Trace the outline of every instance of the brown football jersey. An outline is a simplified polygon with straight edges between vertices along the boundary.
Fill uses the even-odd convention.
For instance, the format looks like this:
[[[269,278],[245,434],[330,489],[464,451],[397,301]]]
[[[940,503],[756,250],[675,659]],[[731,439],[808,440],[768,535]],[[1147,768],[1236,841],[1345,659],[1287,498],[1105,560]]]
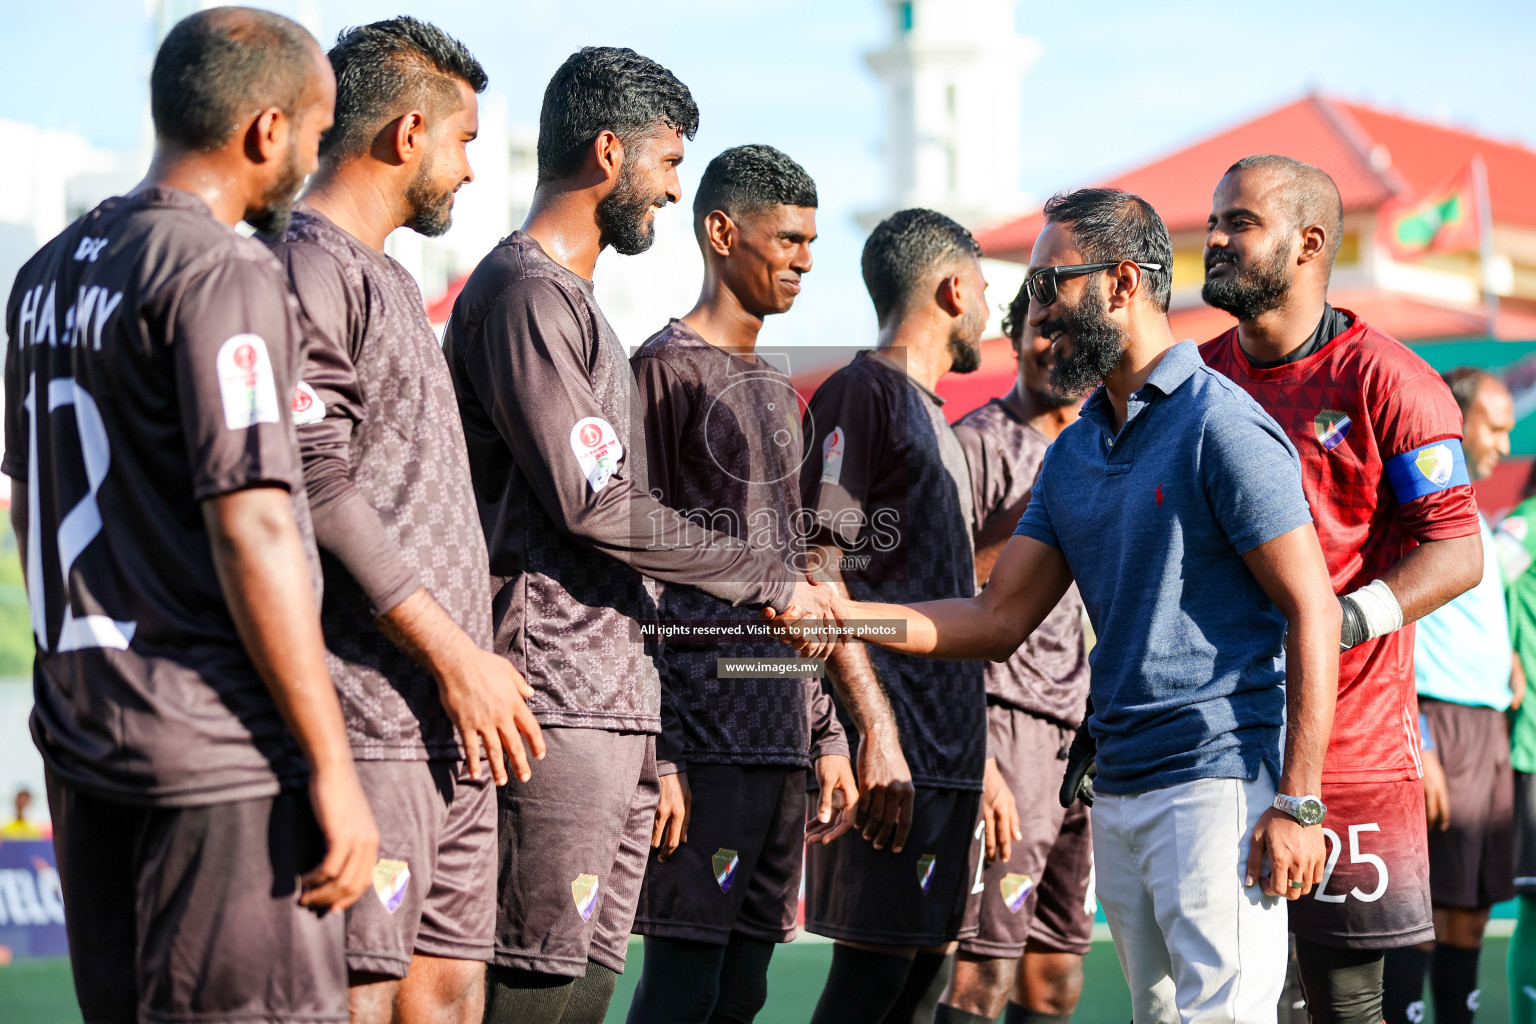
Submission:
[[[50,769],[69,782],[117,799],[164,805],[189,805],[255,798],[303,782],[307,770],[280,714],[248,657],[224,601],[199,503],[247,487],[287,488],[319,582],[290,410],[300,354],[296,307],[271,252],[216,220],[201,199],[179,190],[154,188],[104,202],[45,246],[19,272],[8,304],[4,472],[27,486],[27,580],[36,642],[34,736]]]

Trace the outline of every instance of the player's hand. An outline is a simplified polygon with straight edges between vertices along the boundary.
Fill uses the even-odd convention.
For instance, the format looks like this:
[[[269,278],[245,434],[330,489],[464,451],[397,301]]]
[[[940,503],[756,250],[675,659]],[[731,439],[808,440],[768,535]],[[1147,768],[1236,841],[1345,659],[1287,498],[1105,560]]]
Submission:
[[[1423,781],[1427,825],[1430,830],[1447,830],[1450,825],[1450,812],[1447,781],[1442,763],[1434,751],[1422,751]]]
[[[894,734],[884,738],[861,737],[858,754],[859,783],[863,794],[855,809],[855,826],[861,829],[864,838],[871,841],[876,849],[883,849],[889,844],[893,852],[901,853],[912,825],[915,791],[907,764]]]
[[[849,616],[846,597],[837,583],[803,580],[797,583],[788,605],[781,611],[764,608],[764,619],[779,622],[785,630],[786,641],[805,657],[822,658],[829,656],[839,641],[830,631],[815,633],[797,631],[795,627],[802,622],[810,626],[845,626]]]
[[[461,737],[471,778],[479,779],[482,744],[496,786],[507,784],[506,760],[510,758],[518,781],[527,782],[531,774],[524,738],[535,759],[543,759],[546,750],[541,730],[525,700],[535,692],[523,676],[505,657],[478,648],[466,636],[451,656],[435,664],[440,696],[444,708]]]
[[[1023,837],[1015,798],[997,766],[995,758],[988,757],[985,763],[982,814],[985,827],[985,855],[987,863],[1010,860],[1012,841],[1020,841]]]
[[[1271,807],[1263,813],[1255,826],[1250,845],[1245,884],[1251,886],[1262,880],[1264,891],[1272,896],[1280,896],[1294,901],[1307,894],[1321,881],[1326,855],[1326,846],[1320,824],[1304,828],[1293,816]],[[1270,861],[1271,871],[1267,878],[1260,876],[1264,859]]]
[[[1512,660],[1512,667],[1510,680],[1511,696],[1510,710],[1518,710],[1523,702],[1523,698],[1527,688],[1527,680],[1519,654],[1515,653]]]
[[[359,899],[372,884],[372,874],[378,858],[379,832],[351,759],[313,770],[309,788],[310,804],[327,845],[326,853],[320,865],[301,878],[300,905],[321,909],[345,910]]]
[[[688,830],[691,820],[691,792],[685,772],[659,777],[660,790],[651,844],[658,852],[658,861],[665,862],[670,858],[681,844],[686,842]]]
[[[854,810],[860,798],[850,759],[842,754],[829,754],[817,758],[815,768],[820,788],[819,800],[815,822],[806,831],[806,842],[829,844],[854,826]]]

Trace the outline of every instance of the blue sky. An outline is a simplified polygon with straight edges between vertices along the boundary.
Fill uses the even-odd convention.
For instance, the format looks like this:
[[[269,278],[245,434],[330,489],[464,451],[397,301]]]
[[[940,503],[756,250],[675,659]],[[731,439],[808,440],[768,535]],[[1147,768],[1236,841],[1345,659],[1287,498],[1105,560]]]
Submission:
[[[1118,4],[1020,0],[1019,28],[1043,42],[1044,54],[1026,80],[1024,188],[1039,197],[1129,167],[1314,89],[1536,145],[1535,3],[1488,0],[1449,4],[1292,0],[1282,5],[1174,0]],[[702,110],[702,126],[684,170],[686,188],[719,149],[750,141],[778,145],[804,164],[818,181],[823,204],[817,271],[802,299],[841,334],[874,328],[856,273],[861,234],[850,213],[878,201],[884,181],[877,150],[881,99],[860,55],[883,41],[882,0],[780,0],[772,5],[731,0],[677,0],[656,6],[617,0],[319,0],[323,36],[329,40],[342,26],[407,12],[434,21],[464,40],[488,68],[493,89],[508,96],[513,119],[535,123],[544,82],[567,53],[588,43],[628,45],[662,62],[689,84]],[[132,148],[139,142],[152,42],[142,0],[2,1],[5,58],[0,63],[0,116],[78,130],[103,147]],[[269,0],[266,6],[293,14],[301,0]]]

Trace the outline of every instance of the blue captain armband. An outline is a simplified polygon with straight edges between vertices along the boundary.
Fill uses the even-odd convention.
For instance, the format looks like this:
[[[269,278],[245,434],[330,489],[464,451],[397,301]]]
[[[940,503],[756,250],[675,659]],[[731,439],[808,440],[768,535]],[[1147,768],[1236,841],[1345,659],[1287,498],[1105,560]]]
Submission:
[[[1446,490],[1471,483],[1460,441],[1454,438],[1446,438],[1403,453],[1388,459],[1385,464],[1389,480],[1400,506],[1404,506],[1417,499]]]

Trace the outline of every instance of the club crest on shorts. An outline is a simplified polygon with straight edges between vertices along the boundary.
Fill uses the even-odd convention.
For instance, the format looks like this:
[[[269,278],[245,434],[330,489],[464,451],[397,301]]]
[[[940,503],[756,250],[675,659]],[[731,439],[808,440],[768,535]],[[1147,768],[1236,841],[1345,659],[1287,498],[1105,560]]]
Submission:
[[[730,891],[739,862],[738,851],[723,848],[719,848],[712,856],[712,865],[715,878],[723,893]]]
[[[1431,483],[1438,487],[1444,487],[1450,480],[1455,468],[1454,454],[1445,443],[1426,447],[1415,456],[1415,465],[1421,474]]]
[[[570,883],[575,907],[584,921],[589,921],[593,912],[598,893],[599,884],[597,875],[592,874],[580,874]]]
[[[1033,887],[1033,881],[1029,875],[1014,873],[1009,873],[1000,880],[999,885],[1002,898],[1009,911],[1016,914],[1020,911]]]
[[[400,860],[381,859],[376,862],[372,877],[373,887],[379,900],[386,910],[392,914],[401,906],[411,877],[408,863]]]
[[[1348,434],[1352,425],[1350,417],[1342,412],[1330,409],[1323,409],[1314,418],[1313,425],[1317,439],[1325,450],[1332,450],[1338,446]]]
[[[936,857],[933,853],[921,855],[918,859],[916,868],[918,883],[923,892],[927,892],[931,883]]]

